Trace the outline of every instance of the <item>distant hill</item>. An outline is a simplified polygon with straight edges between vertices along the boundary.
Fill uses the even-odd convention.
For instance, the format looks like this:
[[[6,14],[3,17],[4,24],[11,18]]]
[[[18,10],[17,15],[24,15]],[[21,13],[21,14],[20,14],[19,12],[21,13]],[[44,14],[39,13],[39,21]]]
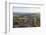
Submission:
[[[13,16],[40,16],[40,13],[13,13]]]

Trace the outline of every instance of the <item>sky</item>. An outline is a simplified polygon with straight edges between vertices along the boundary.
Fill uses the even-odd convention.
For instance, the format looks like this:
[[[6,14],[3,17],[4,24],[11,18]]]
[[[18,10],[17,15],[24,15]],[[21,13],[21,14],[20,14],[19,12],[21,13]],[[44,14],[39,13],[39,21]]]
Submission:
[[[18,13],[36,13],[40,12],[40,9],[39,8],[35,8],[27,7],[14,7],[13,10],[13,12]]]

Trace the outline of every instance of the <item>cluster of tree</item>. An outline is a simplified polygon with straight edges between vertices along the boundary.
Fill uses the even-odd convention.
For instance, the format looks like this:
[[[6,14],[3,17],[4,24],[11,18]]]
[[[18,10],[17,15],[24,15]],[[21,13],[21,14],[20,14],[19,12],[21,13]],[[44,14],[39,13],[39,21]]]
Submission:
[[[31,16],[13,16],[13,27],[39,27],[40,25],[40,17],[36,17],[32,18]]]

